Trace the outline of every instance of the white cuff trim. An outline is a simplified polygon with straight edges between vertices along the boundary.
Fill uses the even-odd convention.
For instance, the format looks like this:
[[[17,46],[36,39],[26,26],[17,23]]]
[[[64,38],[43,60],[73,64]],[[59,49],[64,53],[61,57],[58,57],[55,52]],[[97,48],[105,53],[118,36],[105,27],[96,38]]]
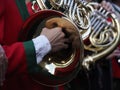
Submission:
[[[42,61],[43,57],[51,50],[51,46],[49,40],[47,39],[48,38],[43,35],[41,35],[37,37],[33,39],[32,39],[34,44],[36,53],[37,63],[38,64]]]

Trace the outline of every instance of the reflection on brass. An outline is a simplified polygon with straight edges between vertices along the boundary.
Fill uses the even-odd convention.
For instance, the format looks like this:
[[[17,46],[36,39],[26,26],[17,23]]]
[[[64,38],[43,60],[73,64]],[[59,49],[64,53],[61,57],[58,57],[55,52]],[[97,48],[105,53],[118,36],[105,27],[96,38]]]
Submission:
[[[75,27],[77,27],[79,32],[80,35],[81,33],[82,39],[84,42],[84,50],[85,50],[84,54],[84,59],[80,61],[80,62],[84,68],[89,69],[90,64],[95,62],[108,55],[116,48],[120,41],[120,27],[119,22],[116,15],[113,12],[112,14],[110,13],[102,7],[97,8],[95,7],[99,4],[98,3],[90,2],[91,3],[86,2],[83,0],[35,0],[38,4],[39,8],[43,10],[47,9],[55,10],[59,11],[65,14],[68,19],[72,22],[74,22]],[[53,73],[52,74],[55,72],[54,68],[59,67],[60,64],[62,68],[70,65],[70,63],[73,63],[72,58],[74,57],[76,50],[71,49],[71,51],[67,50],[56,53],[55,52],[56,56],[55,58],[54,54],[49,53],[44,59],[47,59],[48,61],[47,63],[52,61],[52,63],[48,65],[45,64],[45,63],[41,65],[43,67],[50,68],[52,69],[48,71]],[[54,60],[56,59],[59,59],[58,56],[59,58],[59,54],[63,54],[60,56],[62,59],[58,61]],[[70,56],[69,59],[67,56]],[[82,51],[81,55],[83,53]],[[65,53],[66,53],[68,54],[66,55]],[[81,41],[80,42],[81,44]],[[81,46],[80,47],[81,49]],[[65,58],[64,56],[65,55]],[[54,55],[54,58],[53,57]]]
[[[33,36],[35,37],[38,36],[40,31],[38,30],[41,30],[41,26],[44,27],[46,27],[50,29],[56,27],[62,27],[63,31],[64,30],[63,32],[65,33],[65,37],[68,38],[69,38],[71,34],[76,38],[76,37],[78,38],[74,40],[70,43],[68,43],[69,45],[70,46],[66,49],[64,49],[54,53],[50,52],[50,53],[46,55],[40,64],[40,66],[45,67],[46,64],[49,63],[47,64],[53,63],[57,69],[58,67],[63,68],[69,66],[73,61],[75,57],[76,49],[80,49],[81,43],[80,39],[80,35],[77,27],[68,19],[64,17],[60,18],[62,17],[54,17],[50,18],[50,17],[44,21],[38,26],[40,28],[38,28]],[[73,45],[77,45],[75,46],[73,48]]]
[[[64,18],[57,17],[53,17],[55,18],[51,18],[47,20],[46,19],[45,26],[46,27],[50,29],[56,27],[62,27],[63,31],[64,30],[63,32],[65,33],[65,37],[68,38],[70,37],[70,35],[74,37],[75,39],[77,36],[77,39],[73,40],[70,44],[69,42],[69,47],[66,49],[62,50],[58,52],[52,53],[50,53],[46,56],[45,57],[43,61],[44,63],[44,60],[46,64],[46,60],[47,62],[49,58],[49,62],[47,63],[51,63],[52,62],[55,66],[56,67],[64,68],[65,67],[69,66],[73,61],[75,56],[76,50],[76,49],[80,48],[80,39],[79,34],[77,30],[77,26],[76,28],[73,23],[71,23],[68,19],[63,17]],[[75,46],[72,45],[75,44]],[[42,64],[43,66],[43,63]]]
[[[82,62],[84,54],[84,48],[81,35],[80,35],[78,27],[66,16],[62,13],[54,10],[42,10],[41,12],[37,12],[37,14],[35,14],[33,15],[31,21],[28,18],[29,23],[26,21],[31,32],[29,32],[30,35],[27,36],[31,36],[31,34],[32,32],[32,36],[31,39],[36,37],[40,35],[42,28],[46,27],[50,29],[53,28],[57,27],[61,27],[63,32],[65,33],[65,38],[69,38],[70,42],[65,43],[68,44],[68,48],[67,49],[63,49],[59,51],[53,53],[52,51],[47,54],[39,64],[37,64],[36,71],[33,72],[35,73],[31,73],[31,75],[32,79],[38,83],[48,86],[52,87],[57,86],[59,86],[67,83],[71,81],[76,76],[80,69],[80,63]],[[47,14],[48,14],[48,12],[51,14],[44,18],[43,16]],[[36,17],[35,19],[35,16],[33,20],[33,16],[35,15]],[[39,66],[39,72],[37,72],[38,68]],[[34,30],[34,32],[31,31]],[[32,21],[35,20],[37,21]],[[30,24],[33,23],[35,24]],[[55,14],[52,14],[53,13]]]
[[[82,64],[85,68],[89,69],[91,63],[93,63],[105,57],[115,50],[118,45],[120,41],[120,24],[118,20],[116,15],[113,13],[111,13],[106,10],[102,7],[97,7],[97,8],[95,7],[99,4],[97,3],[91,2],[86,4],[86,9],[87,7],[89,11],[88,11],[90,16],[90,20],[92,29],[91,28],[91,33],[87,41],[87,42],[84,43],[85,52],[85,56]]]
[[[75,23],[75,25],[79,28],[79,32],[82,34],[82,38],[84,39],[88,38],[90,33],[91,33],[91,27],[89,18],[89,14],[87,10],[86,12],[86,7],[79,1],[81,0],[35,0],[36,3],[38,3],[38,6],[41,8],[38,10],[42,9],[40,10],[50,9],[59,11],[65,14],[71,21]],[[36,11],[33,7],[33,11],[36,12]]]

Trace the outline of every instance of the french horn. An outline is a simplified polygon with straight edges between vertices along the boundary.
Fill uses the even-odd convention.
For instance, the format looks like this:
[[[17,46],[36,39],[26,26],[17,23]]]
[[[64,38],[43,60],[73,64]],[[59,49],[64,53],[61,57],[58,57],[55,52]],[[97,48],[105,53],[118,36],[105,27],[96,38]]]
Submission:
[[[90,19],[92,30],[87,41],[87,43],[84,43],[85,53],[87,53],[84,58],[82,65],[86,68],[89,69],[91,63],[93,63],[103,58],[104,58],[113,52],[120,43],[119,44],[120,40],[120,23],[118,18],[116,14],[108,12],[107,10],[102,7],[97,7],[96,9],[96,6],[98,6],[98,3],[94,2],[85,3],[84,1],[84,4],[87,8],[89,11]]]
[[[82,36],[82,37],[84,44],[84,51],[85,49],[84,55],[85,55],[83,60],[82,65],[84,68],[89,69],[90,65],[91,64],[105,57],[111,53],[118,45],[120,41],[120,28],[119,21],[117,17],[114,13],[111,13],[106,10],[102,7],[96,8],[97,5],[98,7],[98,3],[92,2],[87,2],[83,0],[36,0],[39,6],[40,7],[44,7],[41,9],[54,9],[63,12],[69,19],[75,23],[75,24],[79,29],[79,31]],[[47,3],[49,3],[49,6],[47,6]]]
[[[77,30],[80,36],[80,45],[81,45],[79,50],[71,50],[73,49],[68,50],[67,55],[66,55],[66,51],[64,54],[60,52],[59,53],[61,54],[60,57],[61,59],[61,56],[65,55],[65,59],[59,60],[61,61],[53,60],[49,59],[49,55],[43,59],[48,58],[42,62],[42,63],[38,65],[41,67],[41,73],[37,74],[32,74],[33,78],[35,81],[44,85],[51,86],[57,86],[65,84],[73,79],[77,74],[78,73],[81,66],[87,69],[89,69],[90,64],[95,62],[108,55],[116,48],[119,43],[120,39],[120,30],[119,22],[116,15],[112,13],[110,13],[103,8],[101,7],[97,9],[93,6],[97,5],[97,3],[89,2],[91,3],[86,2],[83,0],[34,0],[32,3],[32,9],[35,13],[31,18],[27,20],[23,27],[24,30],[28,30],[30,32],[27,34],[27,38],[26,40],[33,38],[33,37],[36,32],[33,31],[38,23],[39,23],[50,16],[55,16],[56,14],[58,18],[59,17],[63,16],[67,18],[68,22],[72,22],[72,24]],[[55,59],[59,57],[54,54],[55,58]],[[34,8],[37,4],[38,8]],[[54,70],[58,70],[57,74],[55,73],[56,71]],[[44,61],[46,61],[47,59],[47,65]],[[84,47],[82,42],[82,41],[84,42]],[[67,60],[65,60],[67,56]],[[84,59],[83,57],[84,54]]]
[[[65,32],[65,37],[70,37],[68,36],[73,35],[73,33],[71,34],[69,34],[69,30],[70,30],[75,33],[74,34],[76,36],[78,36],[77,41],[79,45],[78,48],[72,47],[72,42],[67,44],[70,46],[66,49],[63,49],[58,52],[52,53],[54,52],[49,52],[37,66],[36,69],[39,69],[38,73],[37,70],[33,72],[31,70],[30,74],[31,78],[36,82],[40,84],[45,85],[51,87],[59,86],[65,84],[69,82],[76,76],[79,71],[80,67],[80,63],[82,62],[84,54],[84,48],[81,36],[79,32],[79,30],[73,22],[69,19],[62,13],[58,11],[52,10],[42,10],[34,14],[27,19],[24,24],[22,28],[23,34],[21,35],[25,37],[21,38],[21,41],[27,41],[32,39],[40,35],[42,28],[46,27],[50,29],[56,27],[61,27]],[[24,34],[26,35],[23,35]]]
[[[89,14],[86,10],[86,6],[85,8],[82,3],[78,0],[34,0],[32,6],[32,10],[35,12],[39,12],[39,10],[45,10],[47,9],[52,10],[56,10],[61,12],[65,14],[67,17],[68,18],[73,22],[75,23],[75,24],[79,29],[80,34],[82,34],[82,36],[83,40],[84,40],[89,37],[89,35],[91,31],[91,27],[89,17],[88,13]],[[35,7],[36,5],[37,4],[39,8],[36,9]]]

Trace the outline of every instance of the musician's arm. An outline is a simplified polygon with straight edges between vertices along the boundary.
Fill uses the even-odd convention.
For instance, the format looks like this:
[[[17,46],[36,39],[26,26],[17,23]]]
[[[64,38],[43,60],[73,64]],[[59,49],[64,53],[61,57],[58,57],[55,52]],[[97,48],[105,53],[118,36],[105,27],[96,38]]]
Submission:
[[[44,28],[41,33],[41,35],[29,41],[23,42],[17,42],[11,45],[7,46],[8,45],[3,45],[2,48],[3,48],[8,59],[8,67],[7,74],[11,74],[18,73],[18,74],[23,73],[30,72],[38,70],[37,64],[40,63],[40,62],[45,55],[51,50],[53,52],[59,51],[60,49],[67,48],[68,46],[68,45],[64,43],[69,40],[65,38],[64,37],[64,33],[63,33],[61,28],[53,28],[52,30],[50,29]],[[37,62],[36,60],[37,58]]]
[[[9,46],[5,45],[2,46],[4,50],[8,60],[8,65],[7,72],[8,76],[10,74],[19,73],[17,74],[24,73],[25,73],[35,69],[36,69],[38,68],[34,66],[37,66],[37,62],[39,63],[41,61],[37,61],[40,60],[42,60],[42,59],[46,53],[48,53],[50,50],[51,49],[49,43],[45,37],[41,36],[39,38],[40,40],[38,41],[43,41],[44,39],[44,43],[37,43],[37,45],[34,44],[32,40],[31,41],[23,42],[18,42],[13,44]],[[35,45],[39,51],[40,52],[42,52],[36,57]],[[37,60],[36,62],[36,58],[37,59]],[[34,41],[35,43],[35,40]],[[38,59],[37,58],[38,58],[40,59]]]

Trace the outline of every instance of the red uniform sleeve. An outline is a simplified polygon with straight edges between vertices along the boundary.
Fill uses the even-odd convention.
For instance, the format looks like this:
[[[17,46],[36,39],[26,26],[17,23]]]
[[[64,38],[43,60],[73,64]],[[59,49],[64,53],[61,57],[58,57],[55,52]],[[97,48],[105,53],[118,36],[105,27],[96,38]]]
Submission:
[[[26,63],[25,65],[26,61],[25,59],[27,59],[25,57],[24,48],[22,43],[16,43],[10,46],[4,45],[3,47],[5,51],[6,55],[8,59],[8,73],[18,72],[22,72],[25,71],[26,67]]]
[[[25,73],[34,69],[34,65],[37,65],[36,60],[36,58],[34,46],[32,41],[22,42],[18,42],[19,34],[21,32],[21,28],[24,22],[24,18],[25,19],[29,16],[25,5],[25,1],[23,0],[10,0],[4,1],[6,0],[1,0],[0,5],[0,43],[2,46],[8,59],[8,65],[7,74],[5,75],[9,76],[13,75],[17,75],[16,73],[20,74],[21,73]]]
[[[37,66],[35,51],[33,42],[32,41],[28,41],[23,43],[19,42],[18,42],[9,46],[3,45],[3,47],[5,51],[6,55],[8,59],[8,67],[7,72],[8,76],[10,74],[14,74],[18,73],[18,74],[22,73],[26,73],[33,70],[34,72],[34,68],[36,71],[36,67],[34,66]]]

